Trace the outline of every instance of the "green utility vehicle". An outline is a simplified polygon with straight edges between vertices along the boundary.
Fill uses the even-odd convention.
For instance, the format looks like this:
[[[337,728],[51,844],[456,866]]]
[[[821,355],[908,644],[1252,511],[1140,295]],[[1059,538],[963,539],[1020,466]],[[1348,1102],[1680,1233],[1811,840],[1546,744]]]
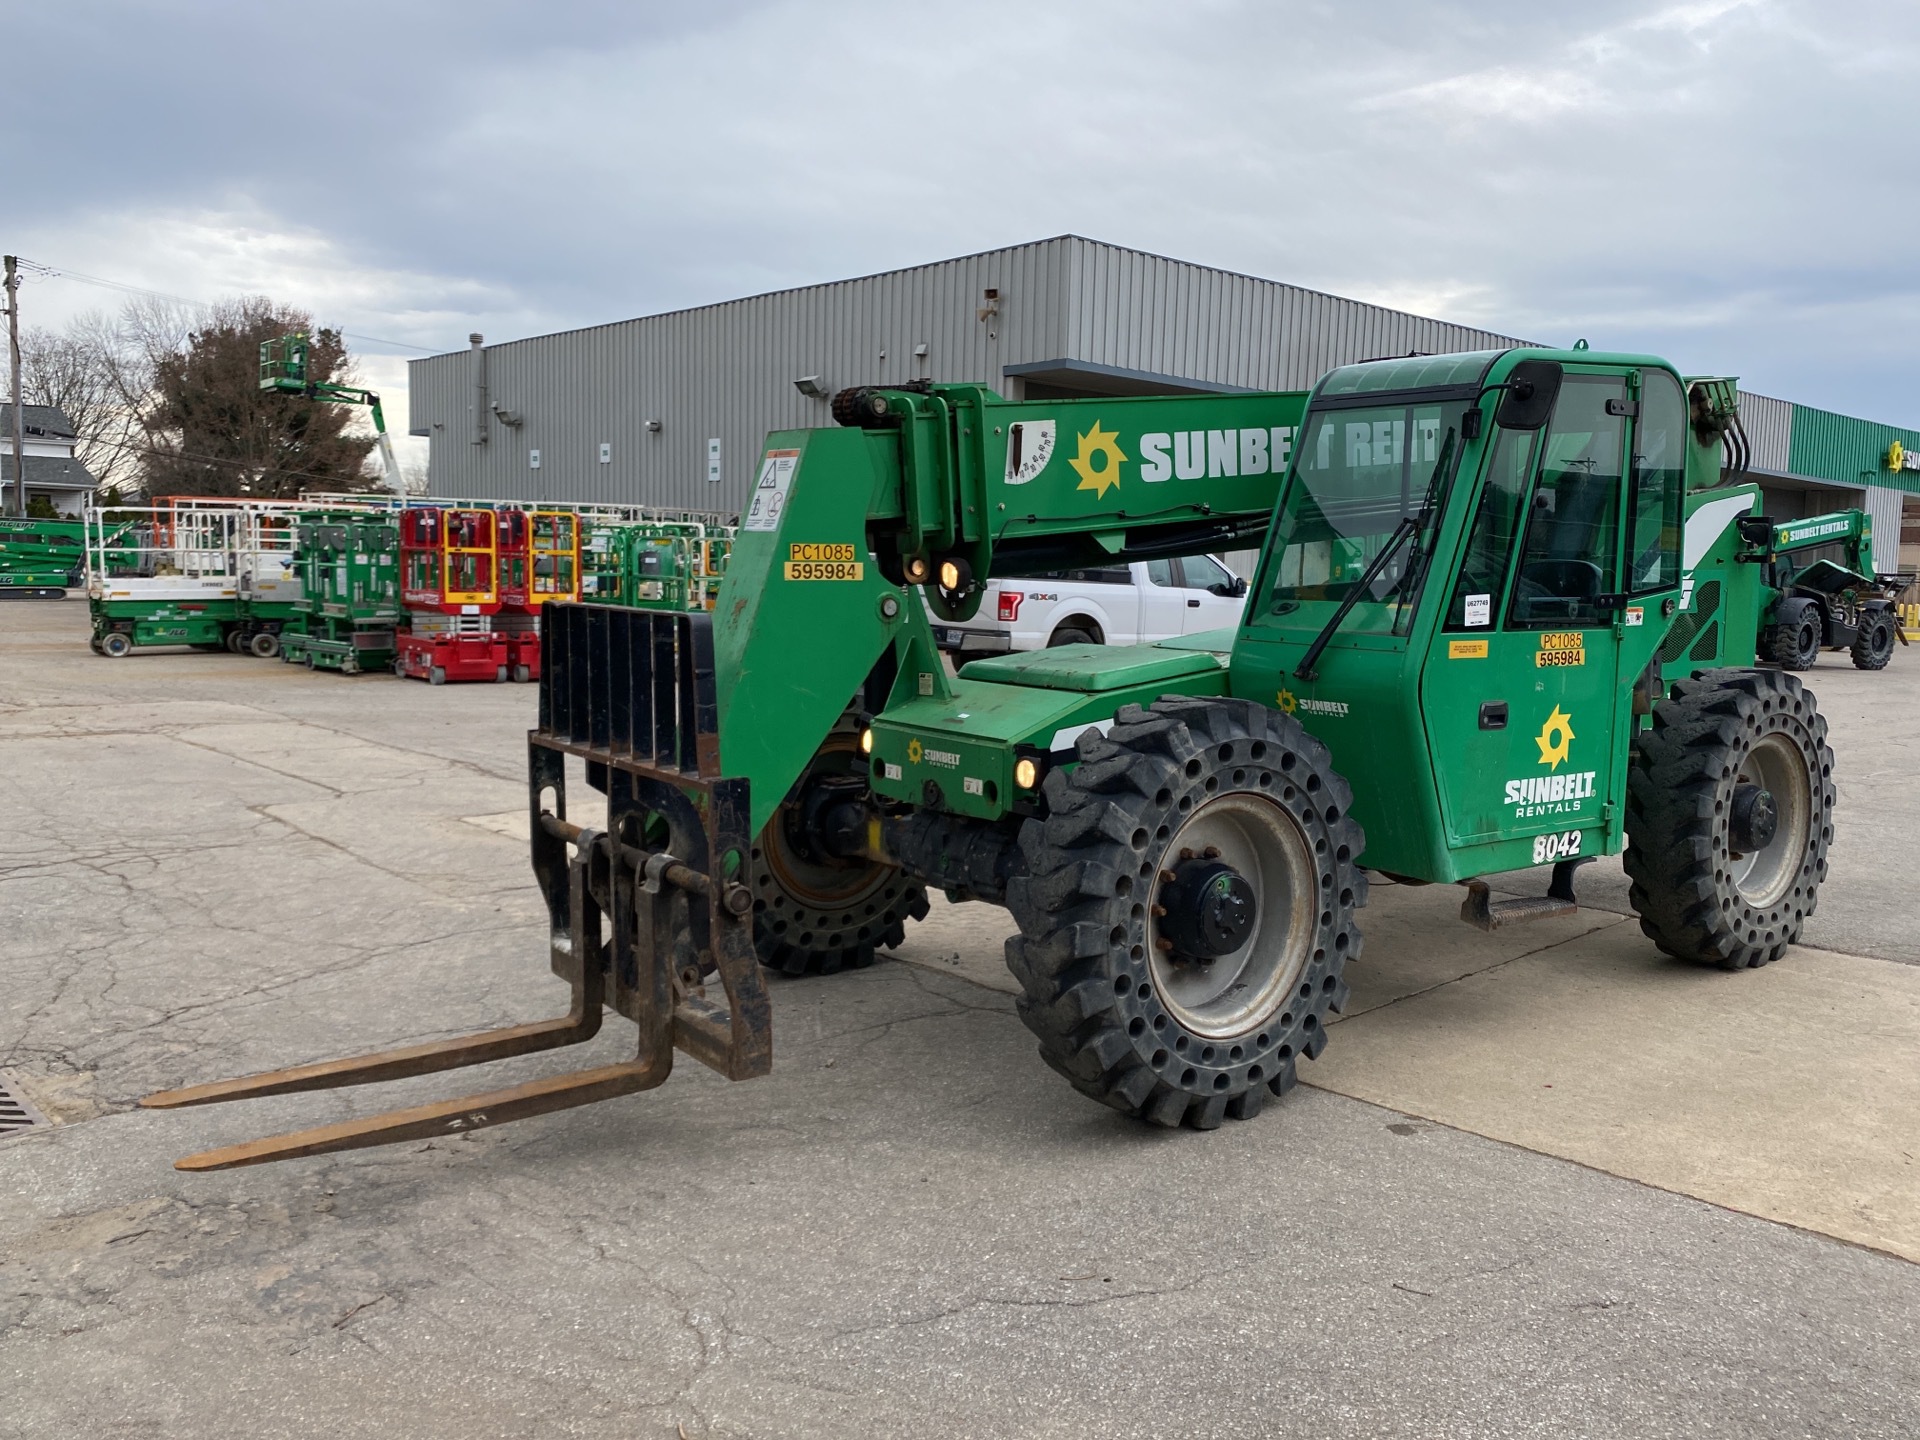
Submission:
[[[1896,639],[1905,644],[1895,607],[1912,578],[1874,571],[1871,516],[1857,509],[1779,523],[1758,515],[1743,522],[1743,559],[1760,567],[1764,585],[1758,646],[1762,657],[1792,671],[1812,667],[1823,649],[1849,651],[1856,668],[1882,670],[1890,660]]]
[[[302,512],[294,522],[294,562],[298,597],[293,603],[294,616],[278,633],[280,659],[312,669],[333,669],[349,675],[387,669],[397,654],[395,632],[400,619],[398,576],[399,512],[385,508]]]
[[[572,986],[572,1010],[554,1021],[148,1097],[156,1108],[394,1078],[573,1043],[594,1033],[609,1006],[639,1025],[635,1060],[190,1157],[182,1168],[214,1168],[443,1134],[640,1090],[665,1080],[676,1047],[737,1080],[771,1069],[770,970],[827,972],[868,963],[926,911],[928,887],[1011,910],[1007,962],[1025,992],[1018,1008],[1047,1062],[1086,1096],[1153,1123],[1204,1128],[1251,1115],[1294,1083],[1297,1058],[1320,1054],[1360,949],[1368,870],[1411,882],[1465,882],[1462,918],[1487,930],[1573,910],[1576,867],[1623,848],[1643,931],[1666,954],[1738,970],[1775,960],[1800,932],[1825,872],[1835,793],[1825,723],[1794,676],[1753,668],[1759,575],[1736,558],[1758,487],[1723,484],[1722,450],[1744,451],[1731,380],[1685,381],[1660,359],[1575,348],[1396,359],[1343,367],[1301,393],[1009,403],[980,386],[927,384],[847,390],[833,404],[839,427],[773,434],[712,616],[590,604],[547,607],[538,722],[528,737],[533,866],[549,908],[552,968]],[[965,622],[989,578],[1264,544],[1240,626],[1137,647],[1070,646],[944,667],[928,621]],[[1532,865],[1553,868],[1547,897],[1495,901],[1483,877]],[[569,772],[582,772],[606,806],[568,815]]]

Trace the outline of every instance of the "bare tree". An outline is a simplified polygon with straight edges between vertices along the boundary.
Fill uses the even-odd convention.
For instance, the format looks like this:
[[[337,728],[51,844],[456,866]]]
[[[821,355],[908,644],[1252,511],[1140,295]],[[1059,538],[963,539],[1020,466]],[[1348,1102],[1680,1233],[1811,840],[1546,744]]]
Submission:
[[[112,322],[96,311],[82,316],[64,333],[35,327],[22,334],[22,380],[25,403],[58,407],[72,423],[77,436],[76,455],[103,487],[125,488],[137,479],[144,445],[139,419],[139,398],[127,393],[123,366],[114,351]]]

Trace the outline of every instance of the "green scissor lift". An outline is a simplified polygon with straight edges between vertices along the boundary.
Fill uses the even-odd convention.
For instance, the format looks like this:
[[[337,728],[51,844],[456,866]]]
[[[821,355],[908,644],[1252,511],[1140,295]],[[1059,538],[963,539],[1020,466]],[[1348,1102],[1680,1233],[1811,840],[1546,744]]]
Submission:
[[[280,634],[280,653],[283,661],[350,674],[389,668],[396,653],[395,628],[399,622],[398,571],[399,526],[396,510],[335,510],[303,513],[295,524],[295,558],[301,589],[293,620]]]

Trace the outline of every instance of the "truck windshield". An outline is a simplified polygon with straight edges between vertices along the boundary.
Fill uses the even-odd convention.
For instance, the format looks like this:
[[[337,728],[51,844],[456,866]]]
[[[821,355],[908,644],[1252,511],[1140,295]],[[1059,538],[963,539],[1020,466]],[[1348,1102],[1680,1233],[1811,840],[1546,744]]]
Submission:
[[[1326,409],[1311,414],[1278,512],[1262,609],[1265,616],[1285,616],[1308,607],[1317,613],[1304,618],[1317,625],[1325,612],[1311,603],[1344,601],[1405,520],[1428,521],[1375,575],[1341,627],[1343,631],[1392,633],[1403,613],[1410,618],[1440,513],[1461,446],[1458,430],[1465,399]]]

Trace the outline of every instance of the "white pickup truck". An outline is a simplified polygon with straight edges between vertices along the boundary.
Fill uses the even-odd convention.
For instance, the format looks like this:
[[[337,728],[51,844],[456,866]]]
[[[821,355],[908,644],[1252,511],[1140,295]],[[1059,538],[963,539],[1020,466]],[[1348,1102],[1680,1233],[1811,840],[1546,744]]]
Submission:
[[[963,625],[934,620],[937,643],[960,661],[977,656],[1077,643],[1128,645],[1238,625],[1245,602],[1247,583],[1210,556],[1189,556],[989,581],[978,613]]]

